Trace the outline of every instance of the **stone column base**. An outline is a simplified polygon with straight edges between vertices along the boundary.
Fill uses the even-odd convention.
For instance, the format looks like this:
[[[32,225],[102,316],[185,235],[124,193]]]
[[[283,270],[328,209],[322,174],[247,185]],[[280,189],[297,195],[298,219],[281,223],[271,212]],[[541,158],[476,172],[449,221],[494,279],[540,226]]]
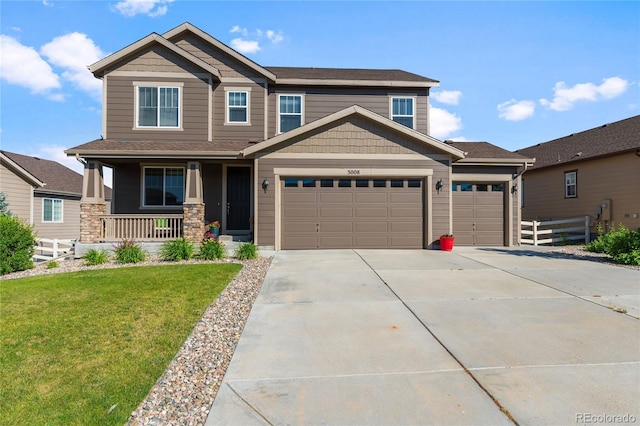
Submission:
[[[184,216],[183,223],[183,237],[193,242],[198,242],[202,240],[205,231],[204,216],[205,207],[203,203],[196,204],[183,204],[183,212]]]
[[[80,242],[85,243],[96,243],[100,242],[102,227],[100,216],[107,215],[107,207],[106,203],[81,203],[80,239]]]

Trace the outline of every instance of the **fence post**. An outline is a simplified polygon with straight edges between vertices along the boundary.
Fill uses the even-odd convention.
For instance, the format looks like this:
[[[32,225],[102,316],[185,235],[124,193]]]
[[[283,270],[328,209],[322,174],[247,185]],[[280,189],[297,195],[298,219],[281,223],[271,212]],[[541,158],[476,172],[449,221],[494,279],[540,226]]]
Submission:
[[[532,220],[532,233],[533,245],[536,246],[538,245],[538,239],[537,235],[538,227],[539,222],[534,220],[533,222]]]
[[[58,239],[53,239],[52,245],[53,253],[53,258],[56,258],[58,254]]]
[[[590,241],[590,218],[589,216],[585,216],[585,244],[589,243]]]

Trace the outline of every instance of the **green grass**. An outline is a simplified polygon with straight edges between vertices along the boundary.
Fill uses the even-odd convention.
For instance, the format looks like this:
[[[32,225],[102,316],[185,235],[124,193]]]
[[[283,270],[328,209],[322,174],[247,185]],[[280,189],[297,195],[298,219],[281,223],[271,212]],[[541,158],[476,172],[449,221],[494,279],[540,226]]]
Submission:
[[[236,264],[175,265],[95,270],[0,281],[0,424],[123,425],[163,372],[206,309],[242,267]]]

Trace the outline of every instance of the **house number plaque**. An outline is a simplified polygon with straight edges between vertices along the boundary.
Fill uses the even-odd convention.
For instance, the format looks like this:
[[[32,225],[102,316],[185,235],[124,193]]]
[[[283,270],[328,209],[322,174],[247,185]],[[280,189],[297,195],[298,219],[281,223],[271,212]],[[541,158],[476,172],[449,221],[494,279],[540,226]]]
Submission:
[[[348,169],[347,171],[349,175],[358,175],[360,174],[360,170],[358,169]]]

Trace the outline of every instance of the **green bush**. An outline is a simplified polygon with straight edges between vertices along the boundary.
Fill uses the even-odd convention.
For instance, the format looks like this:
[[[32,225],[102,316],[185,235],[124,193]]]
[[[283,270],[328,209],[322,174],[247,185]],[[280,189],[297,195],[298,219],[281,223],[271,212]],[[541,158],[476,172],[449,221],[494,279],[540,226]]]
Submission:
[[[50,261],[47,265],[47,269],[53,269],[58,267],[60,265],[55,261]]]
[[[223,259],[226,255],[225,247],[222,242],[209,238],[202,241],[200,247],[199,258],[206,260]]]
[[[82,257],[86,265],[92,266],[93,265],[98,265],[106,263],[109,257],[108,251],[104,249],[89,249],[86,254]]]
[[[235,252],[235,257],[240,260],[256,259],[258,256],[257,250],[258,251],[257,247],[254,243],[250,242],[244,242],[246,243],[241,243],[238,247]]]
[[[10,215],[2,214],[0,217],[0,269],[2,275],[17,271],[33,268],[33,263],[32,258],[36,241],[33,227],[23,222],[18,218]]]
[[[179,238],[164,242],[159,252],[161,260],[166,261],[173,261],[188,260],[193,257],[194,247],[190,241],[184,238]]]
[[[124,239],[114,247],[114,249],[116,262],[121,264],[136,263],[143,262],[146,258],[146,254],[141,247],[136,244],[134,240],[128,240]]]
[[[587,251],[609,254],[614,262],[623,264],[640,265],[640,229],[633,231],[627,229],[624,225],[620,224],[617,228],[614,225],[609,233],[605,234],[600,226],[598,226],[598,238],[584,246]]]

